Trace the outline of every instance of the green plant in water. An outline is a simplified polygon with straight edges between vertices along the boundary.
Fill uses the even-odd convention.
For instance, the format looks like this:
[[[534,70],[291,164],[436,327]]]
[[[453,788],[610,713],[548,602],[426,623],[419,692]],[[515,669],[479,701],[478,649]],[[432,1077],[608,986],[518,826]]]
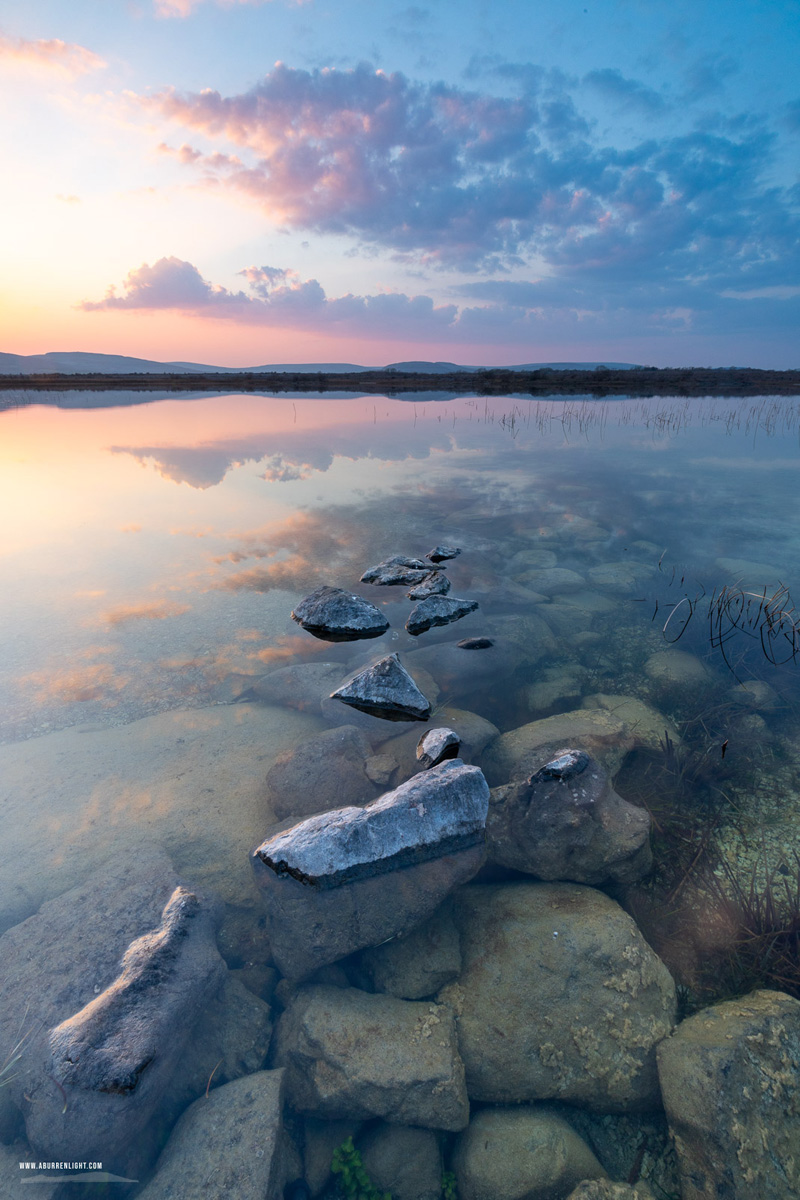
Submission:
[[[360,1153],[354,1146],[352,1137],[348,1137],[333,1153],[331,1165],[332,1173],[339,1177],[339,1189],[345,1200],[391,1200],[391,1194],[378,1191],[364,1167]]]
[[[444,1171],[442,1178],[442,1200],[458,1200],[455,1172],[449,1171]]]

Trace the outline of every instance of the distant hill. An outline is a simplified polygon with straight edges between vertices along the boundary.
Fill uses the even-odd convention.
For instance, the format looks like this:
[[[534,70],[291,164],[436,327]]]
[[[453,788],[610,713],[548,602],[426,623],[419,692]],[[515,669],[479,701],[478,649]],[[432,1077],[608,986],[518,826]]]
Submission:
[[[402,372],[440,374],[488,369],[476,366],[459,365],[451,362],[409,361],[392,363],[383,368],[367,367],[350,363],[316,363],[266,364],[250,367],[226,367],[188,362],[162,362],[127,356],[84,352],[49,352],[44,354],[27,356],[0,352],[0,374],[9,375],[22,374],[78,373],[127,374],[147,373],[270,372],[355,373],[379,369]],[[635,364],[608,362],[548,362],[524,364],[496,369],[519,370],[553,369],[558,370],[588,370],[601,366],[613,369],[632,369]]]

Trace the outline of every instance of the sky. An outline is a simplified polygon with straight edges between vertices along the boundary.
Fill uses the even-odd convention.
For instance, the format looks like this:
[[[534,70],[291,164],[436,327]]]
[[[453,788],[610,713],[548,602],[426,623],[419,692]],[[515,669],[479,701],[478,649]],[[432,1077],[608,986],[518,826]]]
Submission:
[[[76,350],[235,366],[335,361],[374,365],[417,358],[492,365],[548,361],[623,361],[654,365],[800,367],[800,8],[795,0],[480,0],[432,0],[418,4],[373,0],[0,0],[0,141],[4,179],[0,241],[0,351],[24,354]]]

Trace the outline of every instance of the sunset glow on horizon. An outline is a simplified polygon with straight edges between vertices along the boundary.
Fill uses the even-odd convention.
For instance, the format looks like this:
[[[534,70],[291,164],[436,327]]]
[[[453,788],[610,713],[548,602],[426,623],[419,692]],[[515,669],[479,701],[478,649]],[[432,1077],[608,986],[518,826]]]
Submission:
[[[0,352],[28,355],[70,350],[246,367],[277,362],[351,362],[370,366],[413,358],[481,364],[608,360],[664,365],[796,367],[800,309],[798,21],[794,4],[638,3],[528,2],[374,6],[363,0],[250,1],[146,0],[99,13],[90,0],[33,0],[28,5],[6,3],[0,16],[0,93],[7,186],[1,235]]]

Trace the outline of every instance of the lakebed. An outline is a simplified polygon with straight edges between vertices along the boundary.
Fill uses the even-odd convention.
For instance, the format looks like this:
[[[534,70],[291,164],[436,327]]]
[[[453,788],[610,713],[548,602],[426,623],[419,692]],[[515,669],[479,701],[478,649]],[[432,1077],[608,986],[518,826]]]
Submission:
[[[325,1191],[331,1154],[351,1135],[374,1176],[396,1198],[436,1195],[443,1169],[454,1170],[461,1197],[567,1196],[578,1180],[606,1176],[665,1195],[692,1195],[676,1161],[656,1082],[655,1051],[678,1019],[753,989],[797,994],[800,967],[744,954],[748,894],[792,907],[800,859],[800,711],[792,594],[800,585],[797,503],[800,407],[795,399],[530,400],[468,397],[448,401],[222,396],[84,411],[26,405],[2,414],[6,511],[16,513],[3,560],[5,609],[0,671],[5,737],[0,749],[4,846],[0,902],[15,1004],[4,1015],[4,1053],[33,1027],[39,993],[55,986],[35,961],[43,926],[57,931],[71,990],[60,1008],[45,994],[40,1021],[51,1028],[112,987],[126,946],[155,927],[174,884],[208,897],[225,972],[213,998],[197,993],[196,1034],[148,1110],[113,1144],[118,1172],[147,1179],[179,1113],[233,1086],[227,1118],[245,1129],[248,1106],[272,1108],[273,1152],[255,1190],[303,1176],[315,1196]],[[413,748],[423,727],[450,726],[494,790],[542,765],[525,755],[569,747],[586,748],[624,800],[649,814],[654,865],[640,878],[587,884],[568,870],[553,879],[490,863],[427,920],[439,921],[417,946],[388,942],[382,966],[360,951],[296,982],[275,966],[249,856],[276,824],[303,815],[332,776],[322,808],[367,803],[405,783],[418,768]],[[423,556],[441,541],[462,551],[444,565],[453,594],[479,605],[456,622],[409,635],[407,588],[359,583],[364,570],[392,554]],[[394,652],[432,705],[427,724],[389,722],[327,699],[335,682]],[[321,584],[353,590],[379,607],[389,627],[378,639],[333,642],[313,637],[290,619],[294,607]],[[35,1104],[60,1103],[57,1082],[2,1088],[4,1137],[18,1159],[37,1127]],[[525,1176],[530,1139],[571,1165],[559,1179]],[[612,992],[631,1007],[607,1019],[615,1040],[597,1042],[585,1031],[606,1020],[596,998]],[[71,1142],[68,1118],[49,1154],[78,1161],[92,1146]],[[373,1021],[384,1050],[374,1062],[355,1034]],[[481,954],[510,986],[482,991]],[[427,1163],[425,1179],[390,1176],[408,1158]],[[787,1133],[769,1110],[757,1116],[779,1145]],[[312,1059],[330,1082],[326,1092],[303,1081]],[[530,1058],[534,1029],[538,1070],[513,1074],[514,1058]],[[436,977],[418,984],[421,959],[445,962]],[[265,1072],[285,1071],[283,1100],[272,1094]],[[576,964],[592,959],[597,974],[581,981]],[[405,1077],[397,1065],[400,1044],[411,1046]],[[542,974],[565,981],[561,992],[541,987]],[[478,1147],[484,1133],[497,1152],[482,1160]],[[482,650],[457,647],[470,637],[493,643]],[[539,954],[537,979],[517,972]],[[520,1178],[506,1179],[500,1163],[516,1161]],[[582,997],[576,1015],[563,1008],[569,993]],[[419,1060],[435,1041],[442,1062]],[[168,1193],[156,1173],[146,1195]],[[246,1099],[241,1079],[267,1099]],[[355,729],[340,746],[329,731]]]

